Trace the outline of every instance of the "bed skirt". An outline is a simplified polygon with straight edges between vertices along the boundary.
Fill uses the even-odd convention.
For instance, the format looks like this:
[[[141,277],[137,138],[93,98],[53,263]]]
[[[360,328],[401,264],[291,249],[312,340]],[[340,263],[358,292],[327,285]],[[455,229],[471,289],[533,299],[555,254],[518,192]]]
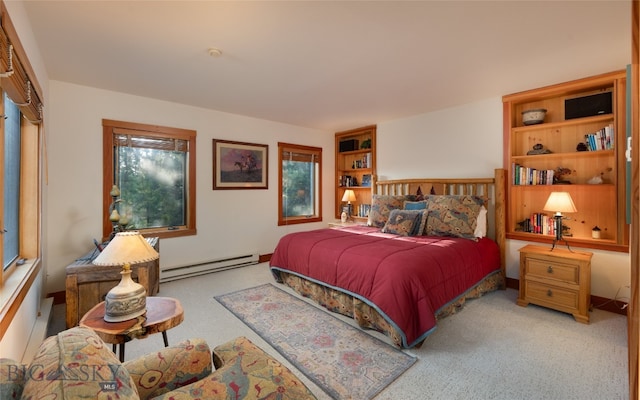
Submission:
[[[372,329],[382,333],[389,337],[395,346],[403,348],[402,334],[371,306],[363,301],[346,293],[307,280],[297,275],[281,271],[273,271],[275,280],[290,287],[302,296],[309,298],[331,311],[336,312],[354,319],[361,328]],[[467,299],[479,298],[486,293],[505,288],[505,280],[503,275],[499,270],[485,278],[466,292],[443,307],[436,314],[436,319],[438,320],[457,313],[464,305]],[[420,347],[424,339],[415,346]]]

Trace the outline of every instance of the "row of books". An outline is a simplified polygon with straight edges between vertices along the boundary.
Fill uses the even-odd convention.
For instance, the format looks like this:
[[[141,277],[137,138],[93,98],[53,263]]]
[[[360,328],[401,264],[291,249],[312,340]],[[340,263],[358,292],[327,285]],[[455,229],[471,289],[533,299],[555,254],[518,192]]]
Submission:
[[[532,233],[546,235],[550,235],[555,236],[556,231],[555,226],[555,220],[553,216],[550,216],[544,213],[533,213],[529,219],[525,219],[520,223],[522,231]]]
[[[589,151],[609,150],[614,148],[614,132],[613,123],[607,126],[594,133],[585,134],[585,143]]]
[[[512,163],[512,172],[513,180],[512,184],[517,185],[553,185],[554,170],[540,170],[522,166],[516,163]]]
[[[351,212],[352,216],[354,213],[356,217],[368,217],[371,209],[371,204],[359,204],[358,206],[354,208],[353,205],[344,205],[342,210],[348,214]]]

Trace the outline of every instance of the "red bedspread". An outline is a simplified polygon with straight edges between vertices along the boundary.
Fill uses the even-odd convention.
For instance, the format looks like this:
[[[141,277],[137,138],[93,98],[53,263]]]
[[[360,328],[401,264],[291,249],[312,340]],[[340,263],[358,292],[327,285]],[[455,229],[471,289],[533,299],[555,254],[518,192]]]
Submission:
[[[271,258],[270,265],[273,271],[287,271],[357,297],[371,305],[403,334],[403,343],[409,347],[422,340],[436,327],[436,311],[464,293],[487,276],[500,269],[500,255],[497,243],[484,237],[477,242],[466,239],[427,236],[405,237],[381,233],[378,228],[359,226],[341,229],[324,229],[288,234],[280,240]]]

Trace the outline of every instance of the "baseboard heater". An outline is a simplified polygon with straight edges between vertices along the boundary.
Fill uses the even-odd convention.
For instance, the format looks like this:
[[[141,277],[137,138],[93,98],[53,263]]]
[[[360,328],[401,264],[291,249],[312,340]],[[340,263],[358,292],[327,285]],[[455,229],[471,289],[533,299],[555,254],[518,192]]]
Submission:
[[[161,270],[160,279],[161,283],[210,273],[257,264],[260,256],[255,252],[254,254],[249,254],[212,260],[205,261],[183,266],[170,267]]]

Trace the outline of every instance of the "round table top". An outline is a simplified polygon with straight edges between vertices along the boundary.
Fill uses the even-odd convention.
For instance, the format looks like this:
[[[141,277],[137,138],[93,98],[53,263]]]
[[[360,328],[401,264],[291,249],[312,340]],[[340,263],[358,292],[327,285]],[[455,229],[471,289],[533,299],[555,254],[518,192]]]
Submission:
[[[176,299],[167,297],[150,296],[146,298],[146,313],[140,317],[129,320],[118,322],[108,322],[104,320],[105,308],[105,302],[99,303],[86,313],[79,322],[80,326],[88,327],[96,332],[105,342],[113,344],[119,344],[124,343],[134,338],[141,338],[156,333],[163,332],[180,324],[184,319],[184,312],[180,302]]]

